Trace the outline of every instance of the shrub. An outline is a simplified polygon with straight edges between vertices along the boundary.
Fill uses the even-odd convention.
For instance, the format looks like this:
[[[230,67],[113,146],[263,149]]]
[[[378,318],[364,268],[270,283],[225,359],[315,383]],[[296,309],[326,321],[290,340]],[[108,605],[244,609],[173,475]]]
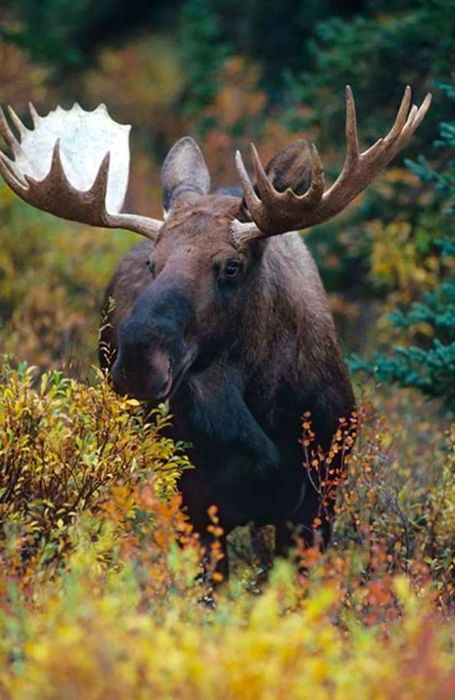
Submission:
[[[35,539],[48,538],[65,529],[81,511],[97,512],[112,490],[121,486],[129,493],[135,485],[153,480],[158,494],[168,495],[175,490],[176,481],[182,469],[190,466],[180,447],[161,434],[169,423],[170,417],[163,406],[147,415],[137,401],[117,397],[100,374],[94,387],[63,377],[59,371],[44,373],[38,380],[34,368],[21,364],[15,371],[5,364],[0,371],[0,524],[4,528],[17,524],[23,532]]]
[[[453,618],[455,435],[428,435],[428,420],[415,421],[394,396],[382,406],[381,413],[402,414],[407,430],[363,410],[364,427],[351,463],[343,497],[339,502],[334,545],[325,555],[314,549],[301,553],[309,569],[306,575],[299,574],[291,561],[276,563],[268,583],[256,584],[249,557],[248,566],[235,565],[233,579],[215,594],[216,608],[202,604],[204,591],[197,577],[202,555],[182,513],[175,489],[177,474],[189,466],[180,449],[161,434],[170,417],[163,408],[150,419],[137,402],[115,397],[102,377],[91,387],[53,372],[37,377],[32,368],[21,365],[16,369],[3,366],[0,384],[0,441],[2,520],[0,543],[0,696],[11,699],[162,697],[291,698],[338,698],[375,697],[449,700],[454,691]],[[175,540],[186,543],[181,550]]]
[[[109,533],[95,543],[82,537],[68,561],[67,569],[55,585],[48,582],[32,589],[37,602],[23,601],[22,615],[18,616],[18,602],[15,610],[4,609],[0,617],[0,680],[5,698],[52,700],[82,696],[88,700],[103,698],[220,698],[258,700],[263,697],[298,699],[312,698],[349,700],[357,697],[450,700],[455,682],[450,640],[451,628],[435,615],[428,589],[416,596],[403,576],[359,590],[358,600],[370,600],[370,606],[394,609],[394,622],[388,633],[383,626],[359,624],[343,601],[343,588],[334,578],[325,580],[320,572],[307,586],[299,585],[289,564],[277,565],[267,591],[259,597],[233,594],[221,598],[215,611],[198,606],[191,587],[183,588],[182,552],[174,557],[174,567],[180,567],[178,588],[147,602],[130,562],[115,555],[108,568],[100,563],[99,554],[109,543]]]

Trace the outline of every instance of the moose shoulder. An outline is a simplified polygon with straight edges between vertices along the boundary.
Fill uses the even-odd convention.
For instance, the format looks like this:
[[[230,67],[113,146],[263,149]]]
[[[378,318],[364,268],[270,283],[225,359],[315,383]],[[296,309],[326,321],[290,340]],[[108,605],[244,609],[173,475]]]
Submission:
[[[332,218],[360,193],[409,140],[429,108],[430,95],[419,108],[411,106],[411,92],[407,87],[392,130],[364,153],[359,151],[353,97],[348,87],[346,128],[347,148],[343,170],[334,184],[326,190],[322,167],[316,148],[299,141],[275,156],[264,170],[255,148],[251,148],[257,183],[253,187],[239,153],[236,160],[244,197],[210,194],[210,177],[200,149],[190,137],[182,138],[171,150],[161,168],[165,222],[120,212],[127,185],[126,127],[114,124],[103,107],[90,114],[77,107],[68,112],[56,110],[43,119],[33,112],[34,131],[21,126],[18,141],[1,113],[0,129],[14,156],[14,161],[1,154],[0,169],[6,181],[24,200],[62,217],[101,226],[129,228],[150,238],[125,257],[108,288],[103,312],[100,349],[101,363],[109,369],[116,391],[153,403],[169,398],[174,419],[173,436],[191,443],[191,459],[196,468],[183,474],[181,482],[184,504],[194,526],[207,541],[208,508],[217,504],[225,537],[234,526],[249,522],[276,525],[277,552],[284,554],[297,530],[307,545],[313,545],[316,525],[320,528],[323,545],[329,541],[335,493],[324,496],[302,464],[301,415],[310,412],[316,452],[327,454],[341,420],[349,418],[355,403],[323,288],[312,257],[296,231]],[[35,162],[35,153],[47,153],[47,167]],[[336,471],[342,467],[340,454],[330,463]],[[73,141],[87,133],[78,150]]]

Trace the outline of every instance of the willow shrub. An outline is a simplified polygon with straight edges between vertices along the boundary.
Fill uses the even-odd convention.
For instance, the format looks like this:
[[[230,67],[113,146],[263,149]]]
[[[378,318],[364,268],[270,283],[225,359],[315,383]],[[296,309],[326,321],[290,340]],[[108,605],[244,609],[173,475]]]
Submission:
[[[66,530],[79,512],[98,512],[115,489],[129,493],[139,484],[153,482],[157,494],[168,495],[174,491],[177,478],[183,469],[190,466],[182,448],[163,435],[170,418],[164,405],[148,414],[136,400],[116,397],[101,373],[93,386],[64,377],[56,370],[38,376],[35,368],[20,364],[15,370],[5,363],[0,369],[0,525],[5,529],[13,528],[32,541],[47,540]]]
[[[452,644],[455,627],[436,610],[429,586],[413,592],[407,577],[400,576],[358,589],[356,606],[349,607],[344,597],[343,572],[334,556],[306,582],[297,580],[291,564],[282,562],[274,569],[271,581],[261,596],[248,596],[238,583],[220,595],[216,610],[209,610],[198,603],[195,585],[191,583],[194,567],[186,552],[168,550],[167,557],[156,559],[157,542],[147,542],[148,554],[143,548],[140,561],[149,561],[147,581],[138,574],[137,553],[116,546],[115,527],[106,523],[94,539],[89,521],[72,530],[74,544],[62,574],[51,580],[36,575],[25,591],[10,583],[9,597],[0,614],[0,678],[2,697],[23,700],[91,699],[158,698],[252,700],[287,698],[291,700],[347,700],[361,698],[425,700],[429,699],[450,700],[455,688],[455,668]],[[356,610],[364,601],[370,609],[388,611],[388,624],[372,624],[357,619]],[[159,569],[172,585],[159,587]]]
[[[400,698],[449,700],[455,692],[454,618],[453,613],[454,472],[455,436],[438,434],[428,470],[429,451],[418,442],[428,428],[425,420],[408,424],[417,439],[413,444],[392,422],[366,415],[347,481],[332,548],[324,556],[314,550],[302,552],[310,573],[299,575],[292,562],[277,562],[267,583],[251,587],[254,569],[236,564],[232,581],[218,590],[215,609],[202,604],[204,591],[199,581],[200,551],[181,511],[175,480],[188,464],[181,447],[163,435],[170,417],[163,408],[149,416],[137,402],[115,396],[102,376],[92,387],[64,377],[56,371],[37,377],[33,369],[22,365],[15,369],[2,366],[0,388],[1,531],[0,538],[0,697],[14,700],[76,698],[157,698],[300,699]]]

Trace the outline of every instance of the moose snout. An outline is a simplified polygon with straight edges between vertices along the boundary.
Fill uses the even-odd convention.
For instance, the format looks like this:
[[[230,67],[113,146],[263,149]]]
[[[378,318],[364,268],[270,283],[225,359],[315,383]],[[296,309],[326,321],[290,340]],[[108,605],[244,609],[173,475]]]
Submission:
[[[171,390],[173,378],[173,365],[172,360],[168,353],[160,349],[143,349],[130,352],[126,349],[121,350],[112,368],[112,377],[114,390],[118,393],[131,396],[140,400],[149,400],[165,398]]]
[[[193,356],[190,352],[190,346],[185,339],[185,332],[192,317],[191,296],[186,288],[174,280],[164,278],[155,280],[144,292],[137,302],[130,316],[123,321],[118,330],[118,354],[111,371],[114,387],[118,393],[127,394],[137,399],[150,401],[167,398],[176,388],[183,378]]]

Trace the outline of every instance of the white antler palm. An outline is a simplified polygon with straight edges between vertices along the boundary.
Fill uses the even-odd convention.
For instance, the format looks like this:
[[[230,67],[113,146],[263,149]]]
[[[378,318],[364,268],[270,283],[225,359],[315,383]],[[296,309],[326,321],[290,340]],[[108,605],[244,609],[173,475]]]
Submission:
[[[100,105],[92,112],[85,111],[76,103],[70,111],[58,107],[42,118],[31,104],[29,105],[34,129],[27,129],[14,111],[9,107],[10,118],[18,133],[17,139],[8,123],[4,113],[0,107],[0,132],[13,153],[13,160],[0,151],[0,171],[11,188],[28,203],[60,217],[93,225],[114,228],[126,228],[151,238],[155,237],[163,222],[138,215],[120,213],[128,186],[129,162],[129,136],[130,126],[118,124],[109,115],[104,104]]]

